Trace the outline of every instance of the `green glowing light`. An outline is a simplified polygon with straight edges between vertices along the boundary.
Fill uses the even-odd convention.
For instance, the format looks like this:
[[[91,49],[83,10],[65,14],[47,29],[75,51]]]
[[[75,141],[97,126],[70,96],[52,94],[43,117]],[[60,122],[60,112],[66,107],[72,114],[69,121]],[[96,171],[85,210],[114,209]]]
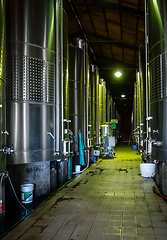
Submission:
[[[161,30],[163,30],[163,25],[163,24],[160,12],[157,2],[157,0],[153,0],[154,8],[155,12],[157,16],[157,18],[160,24],[160,28],[162,28]]]
[[[4,71],[4,67],[5,63],[4,62],[5,46],[5,15],[4,2],[5,1],[1,0],[0,5],[1,22],[0,35],[0,79],[3,79]]]

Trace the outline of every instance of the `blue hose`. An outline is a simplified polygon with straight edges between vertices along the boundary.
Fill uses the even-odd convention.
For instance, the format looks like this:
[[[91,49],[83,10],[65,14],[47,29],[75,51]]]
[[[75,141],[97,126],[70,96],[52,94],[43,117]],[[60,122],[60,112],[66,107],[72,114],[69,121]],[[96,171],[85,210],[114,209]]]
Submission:
[[[84,146],[82,138],[82,134],[80,132],[78,138],[79,136],[79,163],[82,167],[83,166],[85,165],[84,156]]]
[[[72,178],[72,168],[73,160],[73,156],[70,156],[68,162],[68,180]]]

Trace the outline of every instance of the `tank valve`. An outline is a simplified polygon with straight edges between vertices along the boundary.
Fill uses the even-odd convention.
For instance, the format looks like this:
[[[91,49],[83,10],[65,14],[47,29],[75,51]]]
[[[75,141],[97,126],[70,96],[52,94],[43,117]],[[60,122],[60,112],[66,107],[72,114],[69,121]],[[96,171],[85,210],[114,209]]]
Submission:
[[[14,148],[13,143],[9,149],[6,145],[3,149],[0,150],[3,151],[4,154],[9,154],[14,153]]]
[[[49,135],[53,138],[51,139],[55,139],[55,138],[51,132],[47,132],[47,135]]]
[[[153,139],[149,139],[149,142],[153,144],[155,146],[159,147],[163,145],[163,142],[162,141],[158,141]]]
[[[157,141],[152,144],[158,147],[163,145],[164,144],[160,141]]]
[[[155,133],[159,134],[159,130],[153,130],[153,133]]]
[[[1,134],[9,135],[8,131],[4,130],[6,131],[1,131]]]

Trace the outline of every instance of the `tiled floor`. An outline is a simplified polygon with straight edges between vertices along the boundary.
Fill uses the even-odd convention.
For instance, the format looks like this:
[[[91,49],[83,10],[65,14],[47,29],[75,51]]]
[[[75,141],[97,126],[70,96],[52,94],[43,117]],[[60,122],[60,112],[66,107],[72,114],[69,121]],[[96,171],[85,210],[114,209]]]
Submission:
[[[140,174],[140,169],[139,167],[141,160],[140,156],[128,146],[126,147],[116,147],[116,155],[114,159],[106,159],[100,160],[71,182],[64,188],[49,200],[43,204],[25,220],[23,221],[4,237],[3,240],[12,240],[16,239],[23,240],[33,239],[56,240],[156,240],[167,240],[167,205],[164,200],[153,193],[152,188],[155,184],[152,179],[143,179]]]

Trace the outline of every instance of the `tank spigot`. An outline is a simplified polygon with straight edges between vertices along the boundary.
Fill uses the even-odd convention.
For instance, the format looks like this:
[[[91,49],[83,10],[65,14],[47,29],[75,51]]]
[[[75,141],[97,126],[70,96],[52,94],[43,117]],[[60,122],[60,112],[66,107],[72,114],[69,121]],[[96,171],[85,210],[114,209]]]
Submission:
[[[164,144],[160,141],[157,141],[152,144],[158,147],[162,146]]]
[[[51,139],[55,139],[55,138],[51,132],[47,132],[47,135],[49,135],[53,138]]]
[[[9,135],[8,131],[4,130],[6,131],[1,131],[1,134]]]
[[[155,146],[159,147],[163,145],[163,142],[162,141],[158,141],[154,139],[149,139],[149,142]]]
[[[13,143],[9,149],[6,145],[2,150],[4,154],[9,154],[14,153],[14,148]]]

